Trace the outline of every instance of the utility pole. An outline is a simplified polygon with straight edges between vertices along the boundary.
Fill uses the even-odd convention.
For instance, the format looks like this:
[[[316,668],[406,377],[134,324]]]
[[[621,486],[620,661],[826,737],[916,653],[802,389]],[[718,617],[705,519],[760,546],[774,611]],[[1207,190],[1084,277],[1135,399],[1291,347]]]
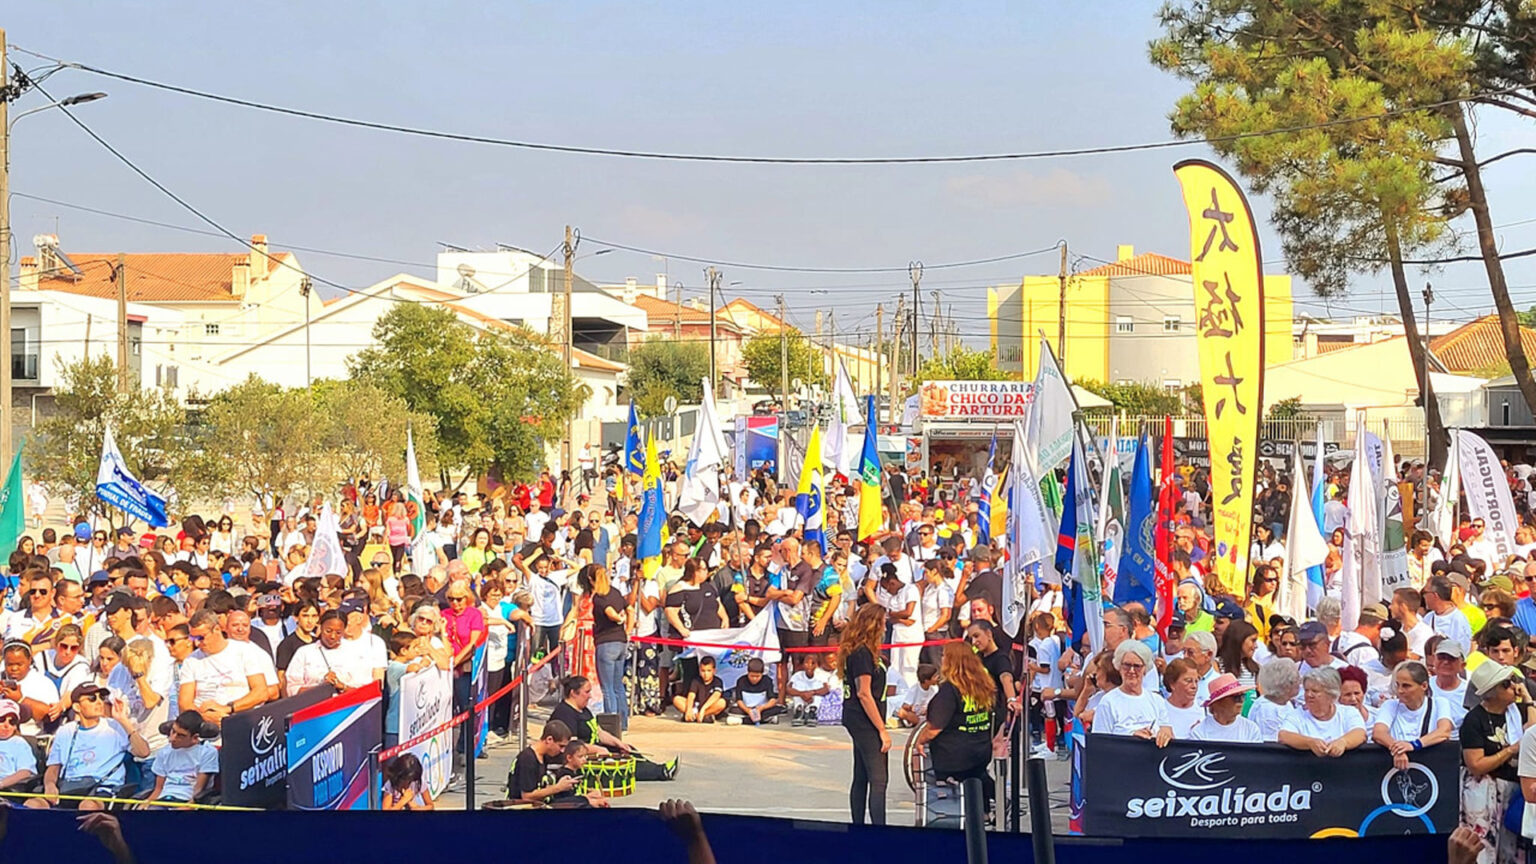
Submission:
[[[939,345],[939,334],[942,326],[941,322],[942,308],[940,304],[940,293],[937,289],[931,292],[934,303],[933,315],[930,324],[930,330],[931,352],[934,357],[940,356]]]
[[[306,389],[312,388],[311,355],[311,339],[310,328],[311,316],[309,299],[312,287],[311,279],[306,274],[300,281],[300,292],[305,304],[305,355]]]
[[[713,266],[705,269],[705,275],[710,297],[710,347],[709,358],[710,392],[712,397],[718,395],[718,379],[716,354],[717,336],[717,312],[716,299],[722,277],[721,272]]]
[[[915,260],[909,263],[909,276],[911,280],[913,306],[912,313],[912,322],[911,365],[908,374],[915,375],[919,366],[918,326],[920,310],[920,301],[919,288],[923,272],[923,265],[921,261]],[[894,412],[894,403],[892,408]]]
[[[126,274],[125,254],[120,252],[117,257],[115,277],[117,292],[117,392],[124,394],[128,393],[130,388],[128,358],[128,332]]]
[[[11,315],[11,270],[10,266],[11,232],[9,213],[9,126],[8,103],[14,95],[10,90],[6,35],[4,29],[0,29],[0,462],[7,471],[12,461],[13,406]]]
[[[781,397],[783,401],[781,408],[786,420],[789,407],[788,380],[789,382],[787,340],[787,322],[784,295],[776,295],[780,328],[781,356]]]
[[[559,321],[559,337],[565,373],[571,375],[573,341],[571,308],[573,281],[573,266],[576,246],[579,241],[571,226],[567,225],[565,229],[564,250],[564,284],[558,307],[558,315],[551,316]],[[562,453],[561,470],[570,470],[573,465],[573,452],[572,445],[573,423],[572,418],[567,417]]]
[[[873,392],[878,396],[882,390],[883,374],[884,342],[883,319],[884,314],[883,303],[877,304],[875,335],[874,341],[876,372]],[[870,418],[871,423],[878,424],[878,418]],[[878,403],[875,411],[878,416]]]
[[[890,403],[888,407],[888,422],[894,424],[897,416],[901,373],[900,356],[902,352],[903,329],[906,323],[904,314],[905,296],[899,296],[893,323],[892,354],[892,372],[890,386]]]
[[[1057,360],[1065,365],[1064,345],[1066,314],[1067,269],[1068,257],[1067,244],[1063,240],[1060,251],[1059,291],[1057,346]]]
[[[834,383],[838,373],[838,356],[836,342],[835,309],[830,309],[828,313],[828,323],[829,335],[826,345],[828,350],[829,364],[828,374]]]

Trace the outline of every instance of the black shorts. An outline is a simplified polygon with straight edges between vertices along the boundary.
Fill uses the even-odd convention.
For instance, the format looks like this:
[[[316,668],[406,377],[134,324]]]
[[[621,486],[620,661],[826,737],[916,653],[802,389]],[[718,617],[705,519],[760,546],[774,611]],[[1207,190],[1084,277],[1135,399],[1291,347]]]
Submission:
[[[811,645],[809,632],[788,630],[780,628],[777,632],[780,648],[803,648]]]

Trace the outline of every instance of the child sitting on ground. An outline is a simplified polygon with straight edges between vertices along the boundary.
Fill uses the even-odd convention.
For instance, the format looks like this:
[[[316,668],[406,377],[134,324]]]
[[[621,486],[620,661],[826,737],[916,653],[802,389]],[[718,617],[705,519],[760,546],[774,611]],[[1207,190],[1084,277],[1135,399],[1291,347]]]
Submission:
[[[830,676],[821,670],[818,659],[813,653],[800,656],[800,668],[791,676],[787,688],[791,717],[791,725],[800,726],[818,725],[818,713],[826,696],[832,690]]]
[[[906,727],[916,727],[925,721],[928,705],[937,691],[939,672],[939,668],[932,664],[919,664],[916,672],[918,680],[916,685],[906,690],[890,701],[892,721]]]
[[[563,778],[571,777],[571,787],[555,793],[548,800],[550,806],[561,808],[582,808],[589,807],[606,808],[610,806],[609,800],[601,790],[594,789],[586,791],[586,784],[583,770],[588,760],[587,749],[580,740],[572,740],[566,744],[563,753],[563,763],[548,768],[548,773],[557,786]]]

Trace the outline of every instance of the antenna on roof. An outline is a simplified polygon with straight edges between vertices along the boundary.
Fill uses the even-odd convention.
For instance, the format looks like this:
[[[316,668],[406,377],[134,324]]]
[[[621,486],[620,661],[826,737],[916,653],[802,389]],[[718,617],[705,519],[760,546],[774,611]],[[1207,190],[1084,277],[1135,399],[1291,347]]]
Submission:
[[[437,241],[437,244],[445,250],[453,252],[469,252],[470,250],[464,247],[441,241]]]

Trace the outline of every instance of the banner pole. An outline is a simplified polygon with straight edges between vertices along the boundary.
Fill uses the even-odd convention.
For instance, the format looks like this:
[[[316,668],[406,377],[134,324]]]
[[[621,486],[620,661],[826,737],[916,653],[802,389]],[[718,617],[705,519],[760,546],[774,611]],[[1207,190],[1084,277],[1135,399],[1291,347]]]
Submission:
[[[376,810],[382,809],[381,794],[381,780],[379,772],[379,748],[373,748],[369,754],[369,810]]]
[[[473,696],[474,691],[472,686],[466,723],[467,736],[465,740],[465,810],[471,812],[475,810],[476,766],[478,755],[478,732],[477,727],[478,713]]]
[[[985,829],[985,805],[983,788],[980,780],[973,777],[965,780],[962,787],[963,822],[967,864],[987,864],[988,858],[987,841]]]
[[[518,688],[518,754],[527,748],[527,719],[529,707],[529,683],[528,676],[529,672],[531,628],[527,623],[519,623],[519,635],[518,656],[521,682]]]

